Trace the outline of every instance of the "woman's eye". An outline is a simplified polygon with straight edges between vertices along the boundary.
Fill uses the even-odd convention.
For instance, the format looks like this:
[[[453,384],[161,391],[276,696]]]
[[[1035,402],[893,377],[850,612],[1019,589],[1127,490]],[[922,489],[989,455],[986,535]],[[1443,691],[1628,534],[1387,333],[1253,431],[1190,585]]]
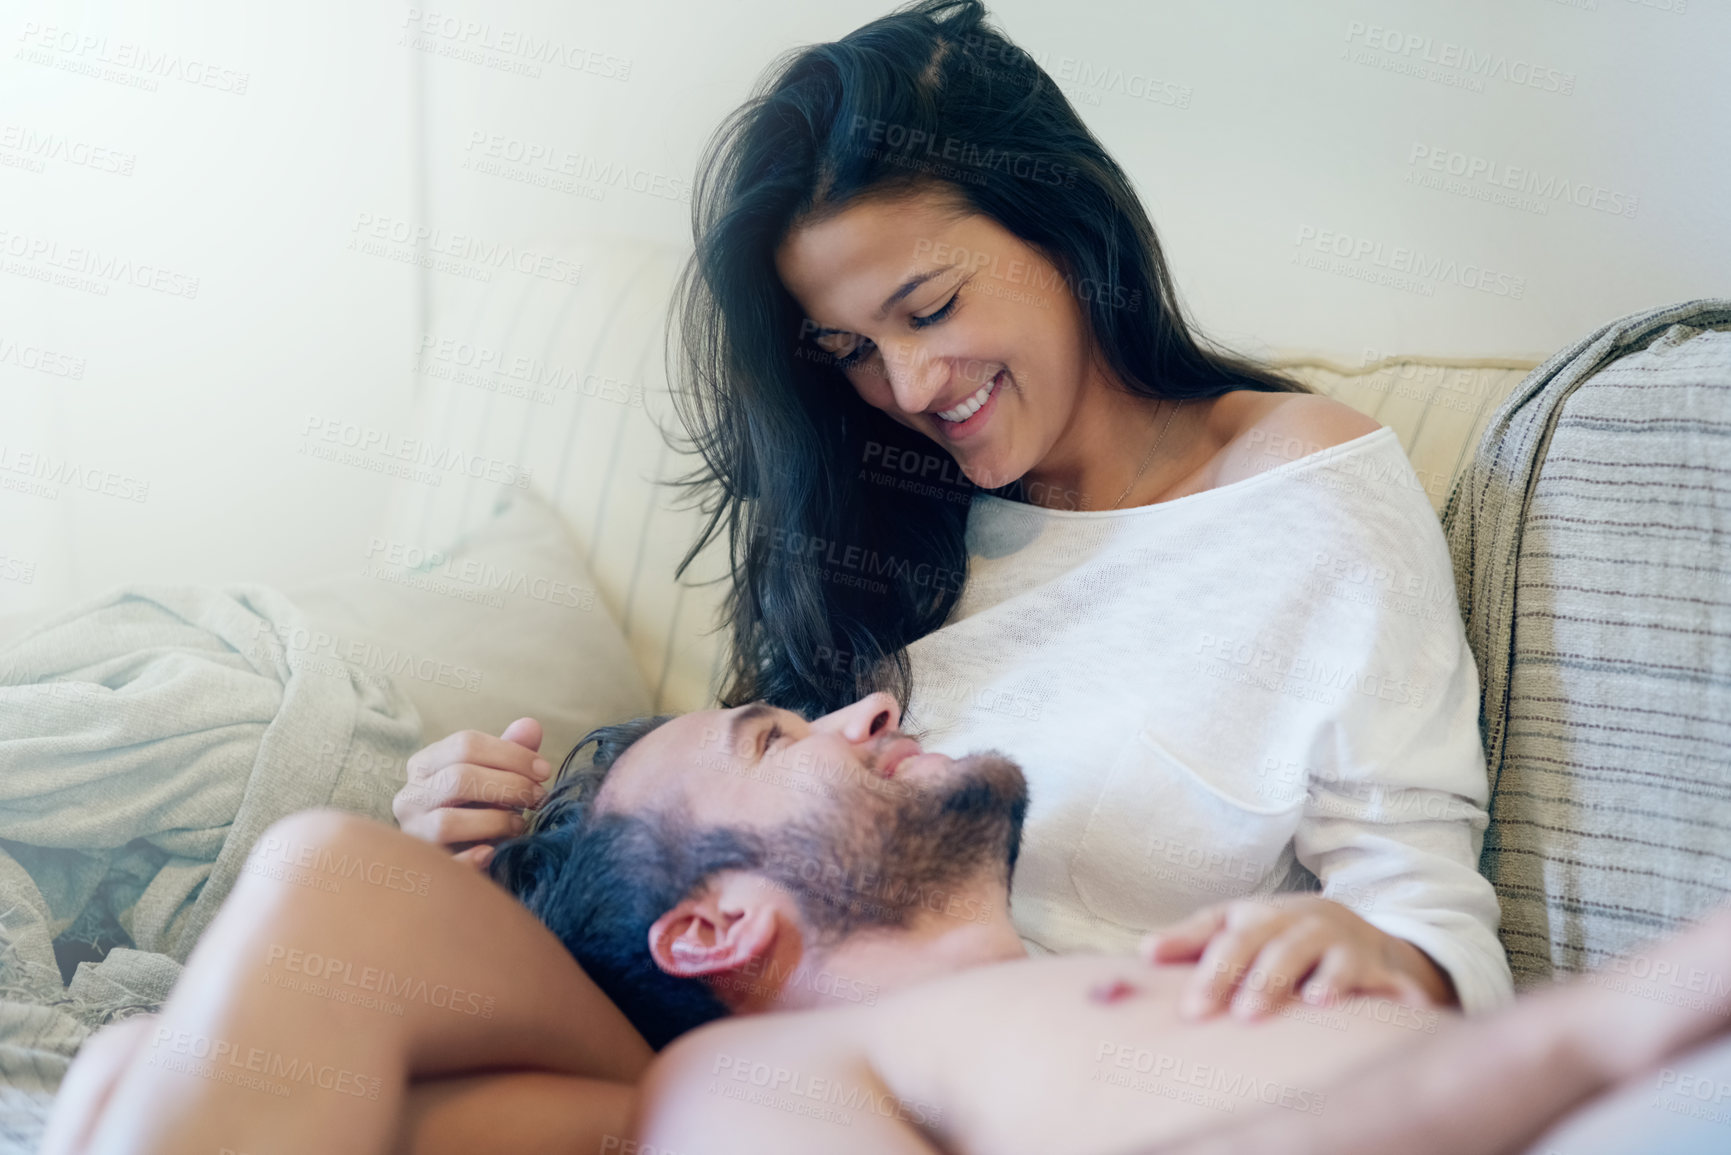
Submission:
[[[830,357],[834,365],[841,368],[846,368],[855,364],[864,358],[873,346],[871,341],[865,338],[853,337],[850,344],[845,344],[849,335],[832,333],[816,339],[813,343],[817,349]]]
[[[835,366],[844,369],[855,365],[861,361],[873,346],[872,342],[861,338],[847,354],[835,356]]]
[[[779,741],[785,736],[778,724],[772,724],[766,732],[763,750],[766,754]]]
[[[915,315],[911,317],[911,322],[916,329],[942,321],[952,312],[959,299],[959,288],[948,300],[945,304],[932,313],[924,315]]]
[[[847,352],[840,353],[828,348],[823,349],[832,356],[835,367],[846,369],[857,365],[875,348],[874,343],[868,339],[858,338]],[[944,304],[932,313],[910,316],[910,323],[916,330],[941,322],[953,312],[958,303],[960,293],[959,288]]]

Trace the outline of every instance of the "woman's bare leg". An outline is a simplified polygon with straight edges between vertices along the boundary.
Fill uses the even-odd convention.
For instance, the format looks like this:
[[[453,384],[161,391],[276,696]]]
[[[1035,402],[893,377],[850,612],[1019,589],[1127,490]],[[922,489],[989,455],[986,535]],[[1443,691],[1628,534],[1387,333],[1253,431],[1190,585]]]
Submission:
[[[55,1096],[52,1114],[44,1133],[37,1155],[70,1155],[85,1148],[93,1122],[102,1114],[121,1075],[129,1065],[157,1019],[156,1015],[137,1015],[103,1027],[85,1040]]]
[[[630,1116],[636,1100],[636,1087],[580,1077],[530,1072],[459,1077],[412,1084],[391,1155],[603,1155],[636,1151],[629,1134]]]
[[[84,1145],[105,1151],[236,1153],[385,1152],[393,1147],[407,1080],[492,1071],[534,1071],[621,1083],[633,1083],[651,1059],[649,1048],[544,927],[491,881],[432,847],[381,824],[332,811],[308,811],[278,822],[258,841],[245,873],[194,952],[165,1009],[133,1043],[130,1058],[111,1087]],[[66,1130],[57,1108],[52,1129]]]

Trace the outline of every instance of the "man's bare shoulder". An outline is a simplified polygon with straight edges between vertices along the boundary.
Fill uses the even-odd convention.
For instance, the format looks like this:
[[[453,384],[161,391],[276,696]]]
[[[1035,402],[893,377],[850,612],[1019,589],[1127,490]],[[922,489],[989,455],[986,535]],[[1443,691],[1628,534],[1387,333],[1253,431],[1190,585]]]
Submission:
[[[937,1149],[922,1136],[946,1131],[945,1087],[960,1056],[974,1055],[973,1042],[990,1037],[994,1052],[1016,1052],[1017,1024],[1033,1002],[1047,1002],[1102,970],[1126,963],[1089,955],[1004,961],[938,977],[887,994],[868,1005],[738,1016],[712,1022],[679,1038],[659,1054],[643,1081],[635,1132],[639,1143],[672,1152],[699,1150],[723,1155],[770,1150],[820,1150],[837,1155],[925,1155]]]
[[[1356,439],[1384,428],[1380,423],[1343,402],[1319,394],[1261,393],[1246,390],[1227,394],[1217,400],[1209,418],[1212,433],[1221,445],[1212,463],[1212,486],[1220,486],[1251,477],[1277,466]]]
[[[728,1074],[735,1064],[747,1069],[758,1055],[768,1062],[794,1061],[821,1053],[838,1053],[862,1050],[859,1030],[849,1028],[850,1009],[821,1011],[792,1011],[732,1016],[706,1024],[679,1037],[656,1057],[645,1082],[646,1089],[659,1080],[687,1081]]]
[[[916,1129],[932,1121],[919,1105],[902,1103],[885,1085],[868,1060],[864,1009],[849,1008],[740,1016],[714,1022],[683,1036],[661,1052],[644,1078],[634,1133],[644,1150],[732,1155],[779,1150],[819,1150],[844,1155],[875,1153],[916,1155],[933,1151]]]

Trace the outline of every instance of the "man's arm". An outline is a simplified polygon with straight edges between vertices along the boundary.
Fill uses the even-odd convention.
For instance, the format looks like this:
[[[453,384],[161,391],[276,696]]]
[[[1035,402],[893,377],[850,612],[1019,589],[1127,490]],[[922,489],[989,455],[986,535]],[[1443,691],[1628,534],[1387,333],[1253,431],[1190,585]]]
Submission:
[[[1326,1110],[1319,1116],[1254,1115],[1243,1124],[1158,1148],[1161,1155],[1382,1155],[1395,1150],[1411,1155],[1482,1155],[1517,1150],[1567,1110],[1608,1085],[1603,1067],[1577,1043],[1566,1000],[1537,996],[1507,1012],[1478,1020],[1457,1020],[1440,1027],[1438,1034],[1395,1056],[1383,1056],[1328,1089]]]

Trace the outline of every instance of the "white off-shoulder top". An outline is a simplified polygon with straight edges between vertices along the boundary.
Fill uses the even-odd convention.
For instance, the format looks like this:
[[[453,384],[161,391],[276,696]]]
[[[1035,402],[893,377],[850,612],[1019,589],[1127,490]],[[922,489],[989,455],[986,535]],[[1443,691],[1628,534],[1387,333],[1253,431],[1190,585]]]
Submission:
[[[975,498],[967,525],[968,581],[948,622],[910,647],[914,689],[904,726],[947,755],[997,748],[1022,765],[1032,794],[1011,904],[1017,928],[1033,951],[1132,950],[1139,936],[1218,900],[1314,888],[1425,951],[1452,977],[1464,1009],[1479,1012],[1512,998],[1512,977],[1496,933],[1499,905],[1477,866],[1486,820],[1487,772],[1478,729],[1479,681],[1459,612],[1449,555],[1438,519],[1394,432],[1384,428],[1230,484],[1153,505],[1108,512],[1057,511],[991,497]]]

